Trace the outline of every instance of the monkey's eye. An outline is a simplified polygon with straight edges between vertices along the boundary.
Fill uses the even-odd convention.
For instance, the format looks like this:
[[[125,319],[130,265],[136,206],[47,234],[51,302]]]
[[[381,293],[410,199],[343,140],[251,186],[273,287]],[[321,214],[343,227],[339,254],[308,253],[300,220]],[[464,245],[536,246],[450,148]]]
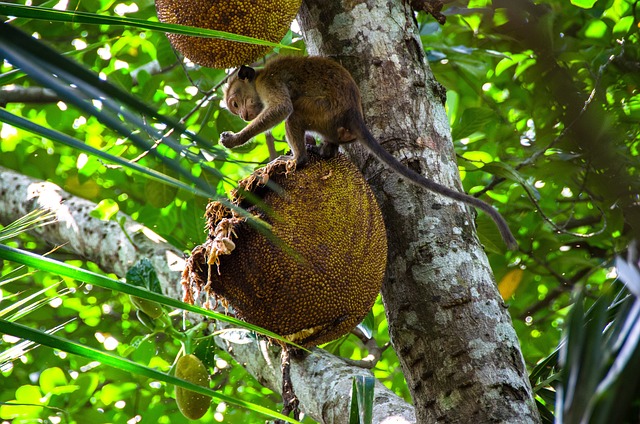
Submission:
[[[238,107],[238,103],[235,101],[232,102],[232,107],[235,109],[239,108]]]

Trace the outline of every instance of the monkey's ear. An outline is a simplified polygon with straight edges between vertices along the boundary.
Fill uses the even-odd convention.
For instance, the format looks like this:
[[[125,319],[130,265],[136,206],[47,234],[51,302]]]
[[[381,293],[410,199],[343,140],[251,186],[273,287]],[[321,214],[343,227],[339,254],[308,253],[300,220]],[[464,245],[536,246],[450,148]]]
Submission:
[[[253,68],[242,65],[238,71],[238,78],[242,80],[247,80],[250,82],[254,79],[256,72]]]

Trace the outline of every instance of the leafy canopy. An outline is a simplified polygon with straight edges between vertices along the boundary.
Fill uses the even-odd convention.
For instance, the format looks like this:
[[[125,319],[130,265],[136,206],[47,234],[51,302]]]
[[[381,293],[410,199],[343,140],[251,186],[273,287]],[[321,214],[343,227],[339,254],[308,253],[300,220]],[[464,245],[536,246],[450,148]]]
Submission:
[[[555,398],[548,384],[558,378],[555,352],[570,307],[572,289],[579,284],[592,299],[606,293],[615,275],[612,261],[640,232],[638,154],[640,135],[640,50],[638,5],[630,0],[473,1],[452,3],[445,10],[448,22],[442,27],[421,12],[417,16],[420,34],[436,79],[447,88],[447,108],[465,190],[491,202],[507,219],[519,242],[521,251],[504,256],[492,223],[484,216],[478,216],[479,234],[488,251],[499,287],[509,306],[528,367],[546,359],[532,376],[543,413],[553,413]],[[138,26],[40,20],[34,15],[11,20],[10,29],[2,28],[1,46],[29,56],[30,73],[8,60],[1,64],[0,165],[56,184],[99,205],[94,213],[106,221],[122,210],[186,252],[204,239],[202,212],[209,196],[222,196],[242,176],[270,157],[263,137],[231,153],[216,146],[220,131],[238,130],[245,124],[222,108],[220,88],[226,72],[180,63],[163,33]],[[186,423],[171,401],[172,387],[139,375],[101,366],[89,359],[42,347],[30,350],[21,344],[20,361],[2,363],[3,385],[0,402],[15,401],[34,407],[0,405],[0,418],[21,422],[58,415],[68,422],[125,422],[138,414],[147,421]],[[31,328],[44,328],[93,348],[116,353],[151,368],[168,371],[182,346],[177,339],[142,326],[126,294],[101,289],[58,274],[22,268],[12,261],[3,261],[0,312],[17,300],[35,306],[14,318]],[[212,386],[225,395],[276,410],[279,398],[249,377],[241,366],[203,339],[194,349],[214,371]],[[38,4],[44,7],[157,21],[152,1],[71,0]],[[389,387],[408,400],[408,390],[392,348],[385,350],[373,373]],[[246,422],[264,418],[254,410],[231,407],[223,402],[213,406],[202,421]],[[389,341],[383,307],[379,301],[365,322],[381,346]],[[344,357],[360,359],[368,354],[353,335],[326,346]],[[23,234],[13,244],[33,251],[44,247],[39,239]],[[12,30],[22,31],[50,49],[17,43]],[[94,264],[57,252],[52,257],[99,272]],[[5,336],[0,343],[0,353],[18,347],[15,339]],[[285,151],[283,128],[275,128],[276,149]],[[304,48],[297,34],[290,33],[282,43]],[[62,80],[75,90],[46,91]],[[49,77],[36,78],[33,69],[49,70]],[[93,90],[106,95],[98,101]]]

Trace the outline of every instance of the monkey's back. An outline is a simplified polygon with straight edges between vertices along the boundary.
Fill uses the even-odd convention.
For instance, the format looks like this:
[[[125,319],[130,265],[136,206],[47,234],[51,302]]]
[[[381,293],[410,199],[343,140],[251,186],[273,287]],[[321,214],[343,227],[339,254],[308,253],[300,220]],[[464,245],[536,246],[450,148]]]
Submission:
[[[330,59],[321,57],[280,56],[267,63],[258,75],[257,80],[265,84],[272,84],[284,83],[287,87],[296,114],[304,116],[306,120],[318,121],[309,123],[311,127],[322,127],[327,125],[334,126],[340,121],[345,114],[351,112],[355,109],[361,114],[361,102],[358,87],[348,71],[338,63]],[[321,132],[322,128],[313,128],[313,129]]]

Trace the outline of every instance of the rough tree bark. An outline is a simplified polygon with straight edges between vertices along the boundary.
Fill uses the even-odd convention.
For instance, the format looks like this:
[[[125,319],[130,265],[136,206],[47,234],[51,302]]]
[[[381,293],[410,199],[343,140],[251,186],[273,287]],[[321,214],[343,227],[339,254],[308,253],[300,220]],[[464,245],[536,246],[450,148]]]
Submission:
[[[538,422],[539,419],[517,337],[505,305],[496,289],[486,256],[476,236],[473,213],[462,204],[416,188],[386,170],[357,145],[347,151],[370,180],[382,208],[389,239],[389,259],[387,277],[382,290],[392,343],[398,355],[413,398],[418,422]],[[461,187],[448,123],[443,104],[443,89],[434,79],[426,59],[412,12],[407,2],[400,0],[333,1],[319,0],[304,0],[299,19],[309,54],[333,57],[349,69],[361,88],[367,124],[381,143],[409,166],[446,186]]]
[[[0,167],[0,224],[7,225],[37,208],[42,207],[54,212],[58,222],[37,230],[37,235],[44,241],[52,245],[64,245],[64,249],[94,262],[103,270],[123,277],[128,269],[143,257],[151,260],[157,272],[164,294],[181,300],[182,294],[179,282],[184,265],[182,254],[151,231],[122,213],[117,217],[125,220],[122,227],[113,221],[105,222],[90,215],[96,204],[69,194],[54,184],[35,179],[4,168]],[[372,375],[368,370],[348,365],[342,360],[321,349],[314,349],[312,353],[304,358],[292,360],[291,367],[292,381],[305,413],[323,423],[348,423],[352,378],[357,375]],[[225,349],[262,384],[279,393],[282,383],[279,350],[273,347],[267,348],[264,343],[230,343],[228,339],[216,338],[217,345]],[[376,381],[373,423],[415,424],[414,409],[380,383]],[[238,340],[246,333],[238,332]],[[192,315],[194,322],[199,318]]]

